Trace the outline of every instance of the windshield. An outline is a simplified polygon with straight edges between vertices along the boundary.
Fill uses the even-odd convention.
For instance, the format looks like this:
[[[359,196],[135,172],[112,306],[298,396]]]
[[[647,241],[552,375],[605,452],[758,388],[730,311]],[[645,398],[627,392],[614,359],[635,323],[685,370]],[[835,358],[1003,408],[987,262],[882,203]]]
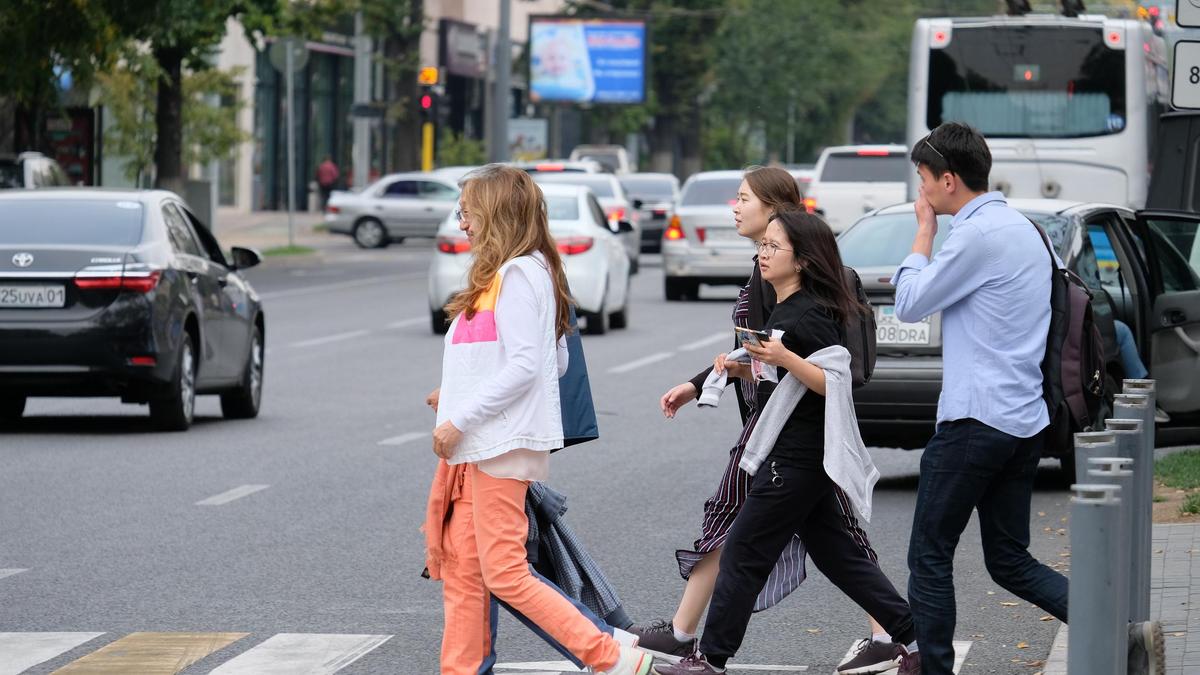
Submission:
[[[22,174],[22,168],[20,164],[14,161],[8,160],[0,160],[0,189],[17,188],[23,188],[24,178]]]
[[[897,267],[910,254],[917,227],[915,213],[898,213],[867,217],[842,233],[838,238],[839,249],[845,265],[857,268],[874,267]],[[1064,217],[1043,213],[1024,213],[1030,218],[1046,229],[1052,241],[1061,252],[1067,221]],[[933,251],[936,255],[950,231],[951,216],[943,215],[938,217],[938,232],[934,240]]]
[[[614,181],[610,176],[574,173],[566,175],[560,174],[553,174],[539,173],[533,175],[536,182],[580,185],[590,188],[598,198],[607,198],[616,196],[613,185]]]
[[[142,231],[143,209],[141,203],[130,201],[73,200],[14,200],[6,202],[0,210],[0,245],[72,245],[133,246],[139,243]]]
[[[965,121],[988,137],[1022,137],[1045,138],[1096,136],[1117,133],[1125,129],[1126,116],[1124,51],[1107,48],[1100,27],[1002,26],[956,27],[946,48],[930,50],[927,125],[931,129],[946,121]]]
[[[577,220],[579,216],[578,199],[576,195],[553,195],[546,197],[548,212],[548,219],[552,221],[557,220]]]
[[[908,177],[908,172],[914,170],[905,154],[899,153],[884,155],[860,155],[856,153],[834,153],[827,156],[819,181],[824,182],[905,182]]]
[[[670,199],[674,196],[674,186],[672,181],[667,178],[633,177],[625,177],[620,181],[628,193],[639,198]]]
[[[741,176],[736,178],[717,178],[696,180],[688,184],[681,197],[681,206],[730,206],[735,199],[742,180]]]

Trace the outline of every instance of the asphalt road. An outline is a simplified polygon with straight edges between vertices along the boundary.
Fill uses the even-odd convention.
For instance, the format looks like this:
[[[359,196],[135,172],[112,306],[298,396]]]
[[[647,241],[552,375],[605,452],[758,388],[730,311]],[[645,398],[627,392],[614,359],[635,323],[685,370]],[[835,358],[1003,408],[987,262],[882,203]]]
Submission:
[[[360,252],[342,239],[314,257],[271,260],[248,274],[266,301],[268,350],[263,415],[251,421],[223,421],[215,396],[199,399],[197,424],[185,434],[151,432],[144,407],[87,399],[33,399],[22,424],[0,435],[0,632],[80,632],[103,633],[27,671],[46,674],[140,630],[247,634],[195,661],[184,673],[208,672],[282,633],[376,636],[341,673],[435,674],[441,631],[440,587],[419,577],[424,556],[419,528],[434,462],[427,438],[434,418],[422,401],[439,379],[441,343],[430,331],[425,287],[429,243],[413,241],[381,251]],[[662,419],[657,402],[663,391],[693,375],[729,343],[732,288],[705,289],[708,301],[666,303],[657,259],[649,256],[635,280],[631,328],[584,338],[602,439],[555,455],[550,484],[570,496],[568,519],[619,588],[630,614],[639,620],[670,617],[682,588],[673,553],[697,537],[702,504],[714,488],[739,428],[733,399],[717,410],[686,409],[673,422]],[[969,646],[961,673],[1036,673],[1060,624],[993,585],[984,569],[974,521],[963,537],[956,562],[958,638]],[[754,618],[737,664],[779,665],[754,672],[830,672],[854,641],[866,633],[865,616],[810,565],[810,580],[779,606]],[[867,527],[885,570],[902,593],[908,580],[905,562],[920,452],[873,449],[884,476],[875,493],[875,519]],[[1057,487],[1058,469],[1049,461],[1034,495],[1031,550],[1044,561],[1066,565],[1066,494]],[[531,663],[562,659],[506,616],[500,630],[498,673],[560,671]],[[0,638],[0,673],[7,657]]]

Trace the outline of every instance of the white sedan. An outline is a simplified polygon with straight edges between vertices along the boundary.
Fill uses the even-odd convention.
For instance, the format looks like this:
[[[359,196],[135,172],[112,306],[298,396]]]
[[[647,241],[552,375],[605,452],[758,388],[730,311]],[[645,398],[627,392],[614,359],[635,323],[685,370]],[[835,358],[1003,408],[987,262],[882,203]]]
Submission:
[[[595,196],[588,188],[575,185],[541,185],[548,206],[549,226],[564,262],[567,279],[586,333],[603,334],[610,328],[626,328],[628,323],[630,294],[631,262],[618,235],[633,230],[626,220],[611,224]],[[432,329],[435,334],[444,334],[448,328],[443,307],[466,285],[466,274],[471,262],[470,243],[453,213],[439,227],[429,277],[429,297]]]
[[[411,172],[387,175],[359,192],[333,191],[325,210],[325,221],[330,233],[349,234],[360,248],[382,248],[393,242],[399,243],[408,237],[432,237],[440,224],[453,211],[459,195],[459,189],[455,181],[432,173]]]

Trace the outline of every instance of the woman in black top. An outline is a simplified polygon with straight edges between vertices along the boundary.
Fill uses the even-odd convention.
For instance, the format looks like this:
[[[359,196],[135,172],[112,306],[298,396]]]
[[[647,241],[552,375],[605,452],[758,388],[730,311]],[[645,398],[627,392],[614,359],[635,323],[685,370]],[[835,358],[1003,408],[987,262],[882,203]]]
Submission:
[[[823,469],[826,383],[824,370],[806,360],[813,352],[844,342],[842,326],[850,312],[860,311],[857,299],[843,282],[842,265],[833,233],[819,217],[799,211],[777,213],[759,244],[758,264],[762,276],[774,289],[778,300],[765,329],[783,331],[782,337],[747,349],[758,361],[777,368],[780,379],[790,374],[808,388],[788,418],[768,458],[752,479],[750,492],[726,539],[716,584],[698,651],[675,665],[656,666],[659,675],[705,675],[724,672],[725,663],[741,646],[757,596],[765,585],[776,560],[794,536],[799,535],[813,562],[839,589],[879,621],[893,637],[895,658],[900,659],[900,675],[918,675],[921,669],[910,608],[872,558],[846,532],[832,481]],[[760,410],[775,387],[759,385],[758,400]]]

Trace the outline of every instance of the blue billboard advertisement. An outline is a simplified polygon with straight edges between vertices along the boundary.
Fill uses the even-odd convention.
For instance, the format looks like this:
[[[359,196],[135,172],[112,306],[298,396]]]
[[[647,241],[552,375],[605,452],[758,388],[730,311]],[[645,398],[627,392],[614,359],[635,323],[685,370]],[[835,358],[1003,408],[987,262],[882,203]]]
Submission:
[[[584,103],[618,103],[635,104],[644,102],[646,69],[646,24],[638,20],[588,19],[543,16],[530,18],[530,98],[534,101],[558,101]]]

